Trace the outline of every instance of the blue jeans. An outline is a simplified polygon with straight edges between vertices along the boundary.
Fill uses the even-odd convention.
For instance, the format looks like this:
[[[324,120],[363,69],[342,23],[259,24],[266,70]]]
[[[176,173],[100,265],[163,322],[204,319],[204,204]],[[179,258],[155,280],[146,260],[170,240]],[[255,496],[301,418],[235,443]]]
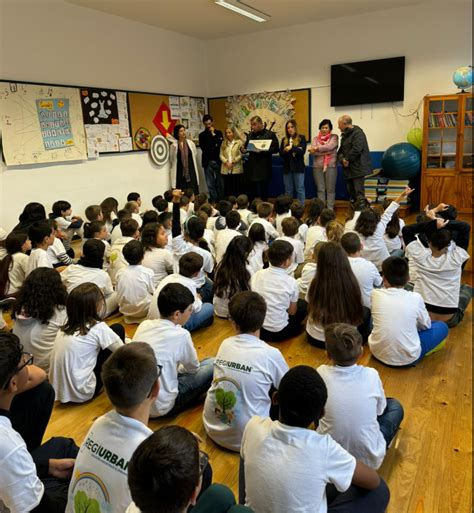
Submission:
[[[205,170],[205,178],[209,193],[209,197],[210,201],[218,201],[223,198],[224,190],[224,184],[223,179],[221,173],[221,166],[219,162],[214,161],[210,161]]]
[[[210,279],[206,277],[204,285],[199,289],[197,291],[199,295],[200,295],[203,302],[204,303],[212,303],[213,301],[213,283]]]
[[[387,405],[384,411],[377,419],[380,429],[388,447],[395,435],[404,417],[404,411],[402,405],[397,399],[391,398],[387,398]]]
[[[293,173],[283,173],[283,179],[284,183],[285,193],[298,200],[304,207],[305,196],[304,177],[305,179],[304,173]]]
[[[423,359],[424,356],[444,341],[448,335],[449,330],[448,326],[445,322],[441,321],[432,321],[430,329],[423,330],[418,332],[419,334],[421,345],[421,353],[419,358],[413,363],[416,363]]]
[[[214,308],[212,303],[203,303],[200,312],[193,312],[191,316],[183,327],[191,332],[199,329],[205,327],[209,326],[213,323],[214,317]]]
[[[214,358],[206,358],[200,362],[200,368],[196,373],[192,374],[188,373],[178,374],[178,393],[173,408],[165,415],[168,416],[175,415],[181,412],[188,407],[189,403],[197,399],[209,389],[213,378],[213,370]]]

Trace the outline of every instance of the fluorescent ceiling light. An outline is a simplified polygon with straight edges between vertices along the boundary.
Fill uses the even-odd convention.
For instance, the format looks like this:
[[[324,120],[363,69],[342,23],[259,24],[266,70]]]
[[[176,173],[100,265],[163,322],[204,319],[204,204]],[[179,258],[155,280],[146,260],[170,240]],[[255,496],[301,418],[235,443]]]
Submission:
[[[269,20],[270,16],[263,13],[243,3],[238,0],[213,0],[218,5],[224,7],[237,13],[258,22],[264,22]]]

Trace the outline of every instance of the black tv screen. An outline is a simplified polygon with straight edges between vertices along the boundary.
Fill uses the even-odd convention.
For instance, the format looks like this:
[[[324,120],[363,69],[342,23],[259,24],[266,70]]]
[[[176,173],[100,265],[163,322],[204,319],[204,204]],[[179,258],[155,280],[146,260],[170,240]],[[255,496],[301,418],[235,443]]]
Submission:
[[[334,65],[331,66],[331,106],[339,106],[386,102],[403,101],[404,97],[404,81],[405,57],[392,58]]]

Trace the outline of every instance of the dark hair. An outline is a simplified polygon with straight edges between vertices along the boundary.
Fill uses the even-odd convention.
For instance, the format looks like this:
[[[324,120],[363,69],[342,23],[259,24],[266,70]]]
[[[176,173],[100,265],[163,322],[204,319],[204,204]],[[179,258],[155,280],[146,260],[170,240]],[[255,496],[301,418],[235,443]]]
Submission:
[[[142,513],[180,513],[188,504],[191,496],[200,481],[199,450],[197,439],[191,432],[182,427],[174,425],[160,428],[141,443],[137,448],[131,458],[128,469],[128,483],[132,499]]]
[[[123,236],[128,237],[126,236],[130,237],[134,236],[138,229],[138,224],[136,220],[132,218],[128,218],[120,222],[120,228]]]
[[[267,307],[265,300],[261,295],[253,291],[247,290],[236,294],[229,300],[229,315],[230,317],[238,327],[241,333],[251,333],[259,330],[262,326],[266,315]]]
[[[399,208],[393,214],[390,221],[387,224],[385,232],[390,239],[393,239],[399,235],[400,231]],[[386,198],[384,202],[383,207],[385,210],[392,203],[392,199]]]
[[[195,195],[194,206],[194,211],[197,212],[208,200],[207,195],[203,193],[198,193],[200,194]]]
[[[335,322],[343,322],[357,326],[363,321],[363,310],[360,286],[354,275],[347,256],[340,244],[333,242],[326,242],[319,250],[316,275],[310,285],[308,292],[308,319],[324,327]]]
[[[28,240],[28,235],[21,232],[11,232],[5,240],[5,248],[8,254],[0,260],[0,298],[5,297],[7,291],[9,287],[10,280],[9,279],[9,272],[13,266],[13,255],[17,253],[21,252],[23,244]]]
[[[183,194],[180,199],[180,200],[179,204],[181,208],[182,207],[188,206],[190,202],[190,198],[185,194]]]
[[[183,276],[191,278],[200,271],[203,265],[203,257],[198,253],[192,251],[182,255],[179,260],[178,264],[179,268],[179,273]]]
[[[263,202],[262,201],[261,198],[254,198],[251,203],[250,206],[250,210],[255,214],[259,213],[258,212],[258,205]]]
[[[236,210],[231,210],[226,216],[226,224],[227,228],[232,229],[237,229],[240,224],[241,220],[240,215]]]
[[[208,114],[205,114],[202,119],[202,122],[205,123],[207,121],[211,121],[212,123],[213,119],[212,116]]]
[[[41,221],[46,219],[46,212],[44,206],[41,204],[36,202],[32,202],[27,204],[24,208],[22,213],[20,214],[19,219],[20,223],[32,223],[36,221]]]
[[[336,219],[336,215],[333,209],[325,208],[321,211],[319,218],[319,222],[320,226],[325,227],[331,221],[335,219]]]
[[[275,213],[280,215],[286,213],[290,211],[293,200],[291,196],[287,194],[283,194],[278,196],[275,200],[274,205],[274,209]]]
[[[276,239],[270,246],[268,252],[268,257],[271,265],[276,267],[280,266],[293,255],[294,249],[292,244],[287,241]]]
[[[102,211],[104,218],[104,220],[110,222],[112,221],[111,217],[111,213],[114,212],[116,215],[117,213],[118,206],[118,202],[115,198],[111,197],[107,197],[101,202],[100,207]]]
[[[304,213],[304,208],[299,201],[294,201],[291,206],[291,213],[293,217],[300,221],[302,220]]]
[[[391,286],[398,287],[404,287],[409,280],[409,269],[408,264],[406,260],[400,257],[396,257],[392,256],[384,260],[382,264],[382,271],[383,275],[386,280]]]
[[[189,199],[190,202],[191,200],[191,199],[194,195],[194,189],[191,187],[189,187],[183,190],[185,196],[186,195]]]
[[[205,203],[200,206],[199,211],[201,211],[205,213],[209,217],[213,216],[212,215],[213,209],[212,205],[208,203]]]
[[[300,137],[298,133],[298,128],[297,123],[295,119],[289,119],[285,124],[285,136],[283,140],[285,146],[288,145],[290,137],[288,129],[288,125],[292,124],[295,130],[294,141],[294,143],[293,141],[294,146],[299,146],[300,142]]]
[[[8,387],[9,382],[17,372],[18,366],[22,357],[23,348],[17,335],[7,331],[0,331],[0,390]]]
[[[215,273],[214,284],[214,293],[217,297],[222,298],[226,297],[230,299],[237,293],[243,291],[250,290],[250,282],[251,276],[247,268],[248,261],[248,257],[253,247],[251,240],[245,236],[237,236],[231,240],[220,262],[217,266]]]
[[[127,202],[131,202],[132,201],[137,202],[138,199],[140,199],[140,194],[136,192],[130,192],[127,196]]]
[[[437,213],[437,217],[450,221],[451,220],[455,220],[457,217],[457,211],[456,207],[452,205],[448,205],[447,209],[441,211]],[[436,207],[436,205],[430,205],[430,209]]]
[[[349,232],[344,234],[341,240],[341,245],[348,255],[354,254],[361,250],[361,241],[357,233],[353,232]]]
[[[100,233],[105,226],[105,222],[104,221],[94,220],[94,221],[86,223],[83,226],[83,230],[84,238],[88,239],[92,239],[93,238],[99,233]]]
[[[344,365],[355,363],[360,356],[363,340],[361,335],[356,327],[345,323],[334,323],[325,327],[325,338],[326,350],[330,359],[337,364]]]
[[[243,209],[248,207],[249,201],[248,196],[245,194],[240,194],[237,198],[237,205],[239,209]]]
[[[173,217],[172,213],[168,212],[163,212],[158,216],[159,218],[159,223],[163,225],[164,226],[167,221],[171,221]]]
[[[129,265],[139,265],[142,261],[144,257],[144,250],[143,246],[141,242],[137,240],[132,240],[124,245],[122,252],[125,259]]]
[[[360,234],[366,237],[372,236],[374,234],[378,224],[380,220],[380,215],[374,209],[370,208],[364,208],[361,212],[357,220],[355,227],[355,231]]]
[[[42,324],[46,324],[54,315],[56,307],[66,305],[68,295],[65,287],[61,280],[60,274],[54,269],[46,267],[39,267],[32,271],[26,278],[22,286],[17,295],[16,301],[13,307],[12,317],[14,318],[21,314],[38,319]]]
[[[152,210],[148,210],[143,214],[142,219],[142,231],[144,227],[144,226],[149,225],[147,224],[159,222],[159,215],[156,211]]]
[[[436,249],[440,251],[446,248],[450,245],[452,239],[452,235],[450,230],[446,228],[438,230],[437,229],[427,233],[427,237],[430,244]]]
[[[200,247],[207,249],[207,243],[204,245],[202,245],[202,241],[205,229],[206,224],[205,224],[204,220],[196,216],[191,216],[186,222],[184,226],[185,230],[191,241],[198,242]]]
[[[266,233],[264,227],[261,223],[255,223],[250,226],[250,228],[248,234],[248,236],[252,242],[254,244],[258,242],[266,242]]]
[[[177,311],[184,312],[189,306],[193,304],[195,299],[190,289],[179,283],[169,283],[163,287],[158,296],[157,304],[161,317],[167,318]]]
[[[295,427],[308,428],[313,422],[317,424],[324,412],[324,408],[327,401],[327,388],[324,381],[316,370],[310,366],[300,365],[290,369],[282,378],[280,384],[278,391],[278,399],[280,414],[280,419],[283,424]]]
[[[101,269],[103,268],[104,261],[105,245],[102,240],[94,239],[88,239],[84,244],[82,251],[83,255],[79,260],[78,264],[85,267]]]
[[[131,213],[128,211],[124,209],[120,209],[117,213],[117,219],[113,221],[115,226],[116,221],[117,222],[120,223],[126,220],[127,219],[131,219]]]
[[[164,199],[169,203],[172,201],[173,197],[173,190],[171,189],[167,190],[163,193],[163,195]]]
[[[30,227],[28,233],[29,238],[32,242],[34,249],[38,245],[42,243],[44,239],[52,234],[53,230],[49,222],[45,220],[46,221],[42,221],[34,222]]]
[[[141,235],[141,242],[145,251],[149,251],[154,248],[158,248],[156,241],[159,230],[164,227],[159,223],[149,223],[143,227]]]
[[[98,309],[99,303],[105,304],[104,296],[98,286],[92,283],[87,282],[76,286],[69,294],[66,305],[67,313],[67,319],[66,324],[60,329],[65,333],[69,335],[73,335],[77,333],[81,335],[86,335],[93,326],[101,321],[101,318]]]
[[[173,136],[177,141],[179,137],[179,132],[181,128],[187,128],[183,126],[185,125],[180,124],[176,124],[173,130]]]
[[[217,211],[218,210],[220,215],[224,217],[232,210],[233,206],[229,201],[225,200],[219,200],[217,207]]]
[[[328,125],[331,131],[333,130],[333,126],[331,121],[328,119],[323,119],[319,124],[319,131],[324,125]]]
[[[155,197],[157,198],[153,198],[152,203],[153,205],[160,213],[165,211],[165,210],[169,208],[168,201],[165,199],[161,197]]]
[[[299,224],[297,219],[291,216],[292,217],[287,217],[282,221],[281,225],[283,234],[286,236],[290,237],[294,237],[298,232]]]
[[[225,197],[225,201],[226,200],[231,203],[232,207],[237,204],[237,199],[235,195],[229,195]]]
[[[261,218],[267,218],[271,215],[273,210],[273,206],[270,202],[262,202],[258,204],[257,209],[258,216]]]
[[[102,369],[101,376],[107,395],[113,406],[119,409],[126,409],[131,408],[140,404],[149,396],[152,388],[158,378],[157,363],[155,355],[153,350],[149,344],[144,342],[134,342],[120,347],[107,358]]]
[[[52,214],[56,217],[61,217],[63,212],[68,210],[71,209],[71,204],[68,202],[64,200],[59,200],[55,202],[54,202],[52,206]]]
[[[313,198],[310,203],[308,214],[306,220],[307,225],[310,226],[316,223],[322,211],[325,207],[325,202],[318,198]]]
[[[101,207],[98,205],[89,205],[85,210],[85,215],[89,222],[91,222],[96,221],[101,213]]]

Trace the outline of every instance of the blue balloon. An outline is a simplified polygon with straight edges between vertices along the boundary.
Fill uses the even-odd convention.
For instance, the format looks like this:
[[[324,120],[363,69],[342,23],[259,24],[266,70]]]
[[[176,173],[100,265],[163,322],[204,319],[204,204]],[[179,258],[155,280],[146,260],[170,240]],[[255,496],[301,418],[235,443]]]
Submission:
[[[408,180],[419,174],[421,167],[421,152],[412,144],[403,142],[392,145],[388,148],[383,155],[381,164],[382,170],[382,176],[395,180]]]

